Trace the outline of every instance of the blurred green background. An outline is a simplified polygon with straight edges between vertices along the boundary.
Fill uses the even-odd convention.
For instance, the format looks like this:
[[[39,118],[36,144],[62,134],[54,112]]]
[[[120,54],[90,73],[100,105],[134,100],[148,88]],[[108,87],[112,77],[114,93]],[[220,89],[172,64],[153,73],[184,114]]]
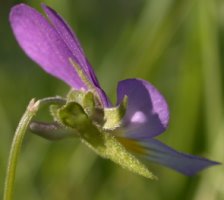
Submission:
[[[118,80],[133,77],[139,77],[147,80],[154,84],[165,96],[170,106],[171,118],[169,130],[159,137],[165,143],[179,150],[207,157],[224,163],[223,87],[224,83],[224,1],[220,0],[74,0],[47,0],[43,1],[58,11],[71,25],[75,29],[89,59],[103,87],[114,102],[116,98],[116,86]],[[224,200],[224,166],[218,166],[208,169],[193,177],[185,177],[175,172],[158,165],[152,165],[152,170],[160,177],[159,181],[152,181],[126,171],[108,160],[101,159],[77,140],[66,140],[55,142],[50,142],[28,132],[25,138],[17,170],[14,199],[19,200],[126,200],[192,200]],[[24,2],[40,10],[40,1],[0,0],[0,132],[1,136],[0,145],[0,187],[2,191],[8,153],[16,126],[30,99],[34,97],[39,98],[58,95],[65,95],[69,88],[62,82],[46,74],[34,63],[27,58],[17,44],[10,29],[8,18],[10,7],[18,3]],[[48,119],[47,111],[39,114],[40,119]]]

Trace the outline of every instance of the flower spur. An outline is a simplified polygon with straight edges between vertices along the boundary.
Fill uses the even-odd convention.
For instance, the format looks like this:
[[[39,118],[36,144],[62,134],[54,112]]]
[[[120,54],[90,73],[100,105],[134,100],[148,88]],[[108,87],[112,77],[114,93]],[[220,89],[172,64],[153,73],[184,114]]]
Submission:
[[[75,34],[64,20],[52,9],[43,4],[42,7],[48,18],[47,19],[34,9],[24,4],[20,4],[13,7],[10,14],[10,23],[15,36],[20,46],[31,59],[37,63],[48,73],[62,80],[72,88],[63,104],[51,106],[51,112],[55,121],[51,124],[36,122],[31,123],[31,130],[46,138],[53,139],[59,139],[68,136],[78,136],[81,140],[102,157],[110,159],[125,168],[131,171],[149,178],[156,178],[149,169],[145,161],[151,161],[166,166],[186,175],[193,175],[205,168],[220,163],[203,158],[179,152],[171,148],[154,138],[166,130],[169,122],[169,113],[168,106],[165,99],[155,87],[146,81],[141,79],[130,79],[119,81],[117,89],[117,103],[115,107],[110,103],[109,99],[101,87],[90,64],[89,63],[79,42]]]

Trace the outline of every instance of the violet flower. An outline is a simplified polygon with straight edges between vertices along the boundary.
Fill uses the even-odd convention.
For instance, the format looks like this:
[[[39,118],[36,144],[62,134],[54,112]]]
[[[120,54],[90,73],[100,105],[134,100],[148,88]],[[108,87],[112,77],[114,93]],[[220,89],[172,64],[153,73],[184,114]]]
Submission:
[[[169,112],[167,102],[157,89],[145,80],[135,78],[119,81],[117,89],[117,104],[113,107],[99,83],[91,66],[88,61],[80,44],[75,34],[64,20],[52,9],[43,4],[42,7],[48,18],[47,19],[34,9],[24,4],[19,4],[12,8],[10,15],[10,22],[15,36],[19,44],[28,56],[37,63],[48,73],[62,80],[66,83],[73,89],[69,94],[65,105],[54,108],[53,114],[56,124],[61,128],[72,131],[81,138],[81,140],[102,156],[110,159],[124,167],[132,171],[147,177],[153,177],[144,161],[151,161],[173,169],[186,175],[192,175],[207,167],[218,164],[218,163],[207,159],[182,153],[176,151],[154,138],[164,132],[167,128],[169,120]],[[40,130],[46,131],[47,124],[44,124]]]

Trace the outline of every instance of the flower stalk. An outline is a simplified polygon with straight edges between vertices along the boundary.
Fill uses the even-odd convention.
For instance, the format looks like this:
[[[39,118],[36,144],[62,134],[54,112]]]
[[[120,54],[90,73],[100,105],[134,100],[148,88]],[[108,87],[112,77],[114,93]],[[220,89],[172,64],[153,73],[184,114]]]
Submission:
[[[37,101],[34,100],[36,99],[32,99],[28,105],[26,110],[21,119],[16,130],[12,143],[9,155],[9,157],[6,174],[5,183],[4,187],[3,200],[11,200],[12,198],[14,185],[16,169],[18,159],[23,139],[28,128],[33,118],[36,114],[40,108],[46,105],[53,105],[51,104],[61,105],[65,104],[65,100],[63,98],[56,96],[58,97],[50,97],[41,99]]]
[[[9,156],[8,164],[5,181],[4,191],[3,196],[3,200],[11,200],[13,195],[13,191],[15,178],[16,168],[19,155],[23,139],[30,122],[37,112],[39,108],[40,102],[41,101],[36,101],[32,99],[29,104],[19,123],[14,136]]]

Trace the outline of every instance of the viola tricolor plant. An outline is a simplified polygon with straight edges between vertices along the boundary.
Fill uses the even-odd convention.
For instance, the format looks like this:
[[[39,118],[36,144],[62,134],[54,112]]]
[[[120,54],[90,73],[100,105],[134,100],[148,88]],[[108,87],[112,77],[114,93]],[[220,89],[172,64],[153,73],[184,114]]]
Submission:
[[[167,102],[157,89],[151,84],[144,80],[136,78],[123,80],[118,83],[117,90],[117,101],[116,105],[112,105],[108,97],[101,87],[91,66],[86,57],[78,39],[75,34],[64,20],[52,9],[43,4],[42,7],[48,18],[46,18],[34,9],[24,4],[20,4],[13,7],[10,14],[10,21],[13,32],[20,46],[31,59],[40,65],[40,67],[48,73],[60,79],[70,86],[71,89],[66,98],[58,97],[45,99],[43,102],[51,104],[50,109],[53,119],[52,123],[37,122],[33,121],[30,124],[30,130],[43,137],[54,140],[72,136],[80,138],[82,142],[87,145],[98,154],[103,157],[111,160],[120,165],[124,168],[148,178],[155,178],[148,166],[148,161],[160,164],[173,169],[179,172],[190,176],[207,167],[218,164],[218,163],[207,159],[179,152],[164,144],[155,138],[167,129],[169,120],[169,112]]]

